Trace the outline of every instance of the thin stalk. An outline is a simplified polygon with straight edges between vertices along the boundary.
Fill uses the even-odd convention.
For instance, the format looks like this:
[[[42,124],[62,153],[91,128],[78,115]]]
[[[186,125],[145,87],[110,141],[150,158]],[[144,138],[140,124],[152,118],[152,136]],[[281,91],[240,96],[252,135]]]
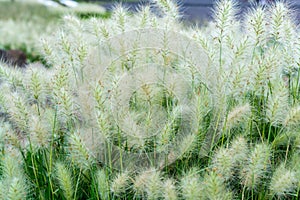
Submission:
[[[94,192],[95,190],[96,195],[96,199],[99,200],[100,200],[100,198],[98,192],[97,184],[95,180],[95,176],[93,175],[96,173],[92,173],[92,185]]]
[[[214,146],[215,140],[217,133],[221,117],[220,112],[217,113],[219,113],[217,117],[217,120],[216,125],[212,139],[210,146],[210,152],[212,152]]]
[[[44,198],[43,197],[41,193],[40,187],[37,175],[36,168],[37,166],[35,158],[34,160],[32,145],[30,138],[29,136],[28,138],[30,146],[31,159],[32,169],[34,174],[35,180],[36,185],[39,191],[39,194],[40,198]]]
[[[120,159],[120,169],[122,173],[123,171],[123,161],[122,157],[123,151],[121,149],[123,148],[121,143],[122,141],[120,140],[122,140],[121,136],[121,132],[122,131],[118,130],[119,134],[118,135],[118,143],[119,147],[120,151],[119,149]]]
[[[50,146],[49,164],[49,166],[47,167],[49,183],[50,183],[51,193],[52,193],[51,196],[53,200],[53,196],[54,192],[51,178],[52,176],[53,158],[53,149],[55,136],[53,135],[55,135],[55,131],[57,120],[57,105],[55,109],[54,122],[52,130],[52,136]]]
[[[290,143],[290,139],[289,138],[288,144],[286,149],[285,158],[284,165],[285,167],[288,159],[288,155]]]
[[[76,185],[74,193],[74,200],[76,199],[77,192],[80,180],[81,172],[82,174],[82,170],[81,167],[79,173],[76,183]]]

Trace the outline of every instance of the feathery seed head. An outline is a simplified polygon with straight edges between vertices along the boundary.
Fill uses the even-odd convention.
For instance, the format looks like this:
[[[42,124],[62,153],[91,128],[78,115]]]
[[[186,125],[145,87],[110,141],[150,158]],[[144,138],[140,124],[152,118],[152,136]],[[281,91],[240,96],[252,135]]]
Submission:
[[[284,43],[286,38],[285,36],[286,30],[285,32],[286,23],[289,23],[290,19],[291,20],[290,16],[290,12],[291,10],[287,7],[285,3],[281,2],[275,2],[277,3],[272,6],[271,5],[270,14],[270,28],[271,28],[270,32],[272,39],[273,39],[277,42],[282,43]]]
[[[22,167],[23,163],[20,154],[21,153],[17,150],[12,148],[10,149],[6,149],[1,161],[2,177],[1,181],[0,181],[3,187],[0,191],[1,192],[0,196],[5,198],[2,199],[17,200],[25,199],[28,193],[28,188]]]
[[[163,14],[164,15],[168,18],[172,19],[173,20],[178,20],[176,19],[180,18],[179,10],[179,6],[172,0],[152,0],[161,10]]]
[[[177,158],[182,158],[186,156],[193,151],[197,141],[197,135],[195,134],[188,134],[181,138],[180,142],[178,139],[178,144],[174,146],[176,152]]]
[[[181,193],[184,198],[184,199],[188,200],[199,199],[202,197],[201,194],[203,190],[202,186],[200,182],[200,177],[197,172],[195,168],[192,168],[182,176],[180,181]]]
[[[79,168],[85,171],[85,170],[89,170],[94,162],[94,157],[87,147],[82,139],[80,132],[74,132],[74,133],[70,135],[68,142],[69,142],[68,146],[68,150],[71,161],[75,163]]]
[[[153,14],[151,12],[150,6],[143,6],[143,8],[142,6],[136,16],[136,19],[139,23],[139,27],[141,28],[145,28],[152,25],[150,23],[153,18],[154,20]]]
[[[42,38],[44,39],[41,39],[40,47],[40,51],[41,53],[44,57],[47,63],[47,64],[51,65],[55,64],[55,59],[56,61],[55,55],[56,57],[55,52],[54,48],[51,45],[49,39],[48,39]]]
[[[226,127],[228,129],[230,129],[236,126],[244,121],[247,121],[249,118],[250,113],[251,115],[251,108],[249,103],[244,104],[246,105],[237,106],[231,110],[228,114],[227,118]]]
[[[250,190],[255,189],[258,187],[261,182],[261,181],[265,176],[267,172],[269,163],[270,155],[271,155],[270,148],[268,145],[264,144],[257,144],[252,151],[248,160],[247,164],[245,165],[241,171],[242,183],[244,185]]]
[[[65,165],[65,164],[61,162],[57,162],[55,166],[56,168],[56,177],[58,181],[58,183],[60,187],[63,191],[64,197],[68,200],[74,199],[73,198],[74,191],[72,179],[72,175],[70,171]]]
[[[212,170],[221,178],[225,181],[227,181],[232,178],[233,172],[233,167],[234,162],[233,158],[229,149],[225,148],[219,148],[215,154],[214,154],[212,162]]]
[[[235,17],[236,17],[237,10],[236,8],[237,6],[235,1],[229,0],[218,0],[215,6],[214,13],[214,17],[216,28],[217,28],[220,35],[219,36],[221,40],[218,41],[221,42],[224,38],[224,36],[229,33],[228,32],[230,29],[237,21]]]
[[[44,77],[46,73],[48,72],[41,69],[38,69],[31,65],[30,64],[30,68],[27,69],[26,74],[27,78],[26,76],[26,86],[28,87],[29,99],[30,101],[39,105],[40,106],[44,106],[46,102],[47,94],[46,81]],[[41,67],[43,66],[38,66]]]
[[[290,109],[284,120],[283,124],[285,127],[290,128],[297,127],[299,125],[300,119],[300,106],[298,106],[296,107],[290,108]]]
[[[266,106],[266,114],[267,120],[271,122],[272,125],[277,126],[275,125],[280,125],[284,122],[284,118],[287,114],[288,108],[288,104],[289,92],[282,81],[277,81],[274,86],[272,90],[272,94],[269,96],[267,105]]]
[[[8,110],[10,117],[11,120],[18,129],[24,133],[28,133],[29,123],[29,113],[27,103],[24,97],[19,94],[20,93],[15,92],[13,93],[7,94],[7,98],[9,99],[10,105],[8,108]]]
[[[169,179],[168,179],[164,181],[163,186],[164,190],[163,191],[163,195],[162,195],[164,199],[169,200],[177,200],[178,198],[176,187],[173,180]]]
[[[16,177],[16,176],[9,181],[3,183],[8,184],[9,184],[8,190],[6,192],[6,198],[4,199],[11,200],[20,200],[25,199],[28,193],[28,189],[25,182],[24,177],[20,176]]]
[[[139,196],[144,196],[146,193],[148,198],[149,199],[156,199],[160,197],[161,197],[161,188],[162,184],[160,172],[153,168],[151,168],[142,172],[137,176],[136,176],[133,184],[134,186],[135,194]]]
[[[246,24],[247,32],[249,35],[253,45],[258,46],[262,46],[266,42],[267,34],[267,30],[266,25],[267,23],[266,18],[267,20],[266,14],[262,7],[258,7],[254,10],[251,10],[246,16]]]
[[[3,156],[1,162],[2,166],[1,166],[3,174],[2,176],[5,178],[8,178],[16,176],[16,177],[20,176],[21,178],[22,174],[22,166],[23,164],[20,153],[17,149],[13,148],[6,148],[5,154]]]
[[[22,88],[24,84],[23,83],[23,75],[20,69],[16,68],[13,68],[9,66],[7,66],[7,64],[0,63],[0,80],[7,83],[10,87],[15,88],[20,87]]]
[[[270,185],[270,189],[272,196],[278,196],[276,197],[285,199],[288,196],[295,194],[296,191],[294,190],[297,188],[297,184],[299,181],[296,176],[296,173],[293,171],[286,169],[282,163],[275,171],[272,177]]]
[[[224,181],[224,179],[214,172],[210,172],[204,176],[203,182],[204,186],[203,192],[204,192],[205,199],[224,199],[229,200],[233,198],[233,196],[232,192],[227,190]]]
[[[37,116],[32,115],[30,119],[29,126],[30,141],[34,149],[37,150],[41,148],[47,148],[51,139],[51,128],[47,120]]]
[[[230,151],[231,156],[233,160],[234,165],[235,167],[240,166],[247,160],[248,153],[249,151],[246,139],[242,136],[239,136],[233,140],[231,144]]]
[[[98,192],[101,199],[109,199],[110,195],[109,190],[110,192],[109,179],[107,172],[103,169],[102,170],[98,170],[96,174],[96,179],[98,188]]]
[[[156,170],[152,170],[152,171],[147,178],[148,180],[147,179],[146,191],[148,199],[152,199],[154,200],[160,198],[162,194],[162,183],[161,176],[160,172]]]
[[[114,178],[114,179],[111,184],[111,191],[115,194],[113,195],[119,196],[127,190],[129,186],[129,183],[130,177],[128,172],[124,172],[119,174]]]
[[[113,8],[112,18],[113,20],[116,24],[120,32],[124,32],[124,31],[129,29],[128,24],[128,9],[121,5],[116,5],[114,9]]]

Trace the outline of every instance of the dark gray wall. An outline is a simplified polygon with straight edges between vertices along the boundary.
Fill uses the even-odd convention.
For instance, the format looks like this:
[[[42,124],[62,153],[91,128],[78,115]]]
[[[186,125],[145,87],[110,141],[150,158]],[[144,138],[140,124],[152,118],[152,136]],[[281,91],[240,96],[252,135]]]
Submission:
[[[180,1],[181,9],[182,14],[183,12],[184,20],[195,22],[198,22],[203,23],[201,22],[207,21],[207,19],[211,18],[213,5],[216,0],[177,0],[179,3]],[[295,13],[297,17],[297,24],[300,24],[300,0],[286,0],[286,2],[290,3],[295,11]],[[134,11],[141,2],[148,2],[148,0],[137,0],[136,2],[124,3],[127,0],[121,0],[125,6],[129,7],[130,9]],[[240,0],[241,12],[241,13],[247,10],[245,9],[250,6],[250,5],[247,0]],[[119,2],[119,0],[118,1],[102,0],[101,2],[108,2],[103,4],[107,9],[111,9],[113,7],[114,3]],[[99,2],[98,0],[93,0]]]

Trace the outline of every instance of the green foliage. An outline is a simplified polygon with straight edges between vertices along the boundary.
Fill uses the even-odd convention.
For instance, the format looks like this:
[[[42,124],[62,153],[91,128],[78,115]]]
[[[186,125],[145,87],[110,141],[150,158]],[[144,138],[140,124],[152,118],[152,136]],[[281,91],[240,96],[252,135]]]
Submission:
[[[83,3],[79,4],[79,6],[73,9],[61,6],[55,7],[48,7],[37,2],[33,1],[17,1],[13,3],[5,1],[0,3],[0,48],[5,49],[19,49],[26,53],[29,62],[41,61],[44,62],[43,58],[38,48],[38,45],[41,37],[46,37],[59,30],[59,27],[61,19],[65,14],[73,13],[83,19],[92,17],[103,18],[110,18],[110,13],[105,11],[102,7],[93,4]]]
[[[299,155],[300,144],[299,129],[299,36],[291,11],[282,1],[270,6],[253,8],[246,13],[242,22],[237,18],[238,8],[232,0],[221,0],[216,4],[214,20],[203,28],[187,28],[179,22],[178,6],[171,1],[156,0],[155,14],[149,6],[142,7],[138,13],[131,15],[123,6],[116,6],[109,19],[90,18],[82,20],[75,15],[65,16],[59,30],[41,40],[40,52],[50,68],[32,64],[22,71],[0,63],[0,100],[1,121],[0,126],[1,156],[0,195],[1,199],[108,199],[278,199],[282,198],[299,199],[300,184]]]

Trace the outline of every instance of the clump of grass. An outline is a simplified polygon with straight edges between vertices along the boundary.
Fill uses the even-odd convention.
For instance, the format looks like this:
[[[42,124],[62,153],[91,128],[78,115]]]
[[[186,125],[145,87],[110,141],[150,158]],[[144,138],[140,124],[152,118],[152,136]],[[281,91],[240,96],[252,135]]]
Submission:
[[[1,82],[0,105],[1,116],[0,137],[2,153],[0,183],[6,191],[17,191],[24,196],[48,199],[113,199],[117,198],[132,199],[230,199],[235,198],[246,199],[299,198],[299,172],[298,167],[299,137],[297,133],[299,119],[299,83],[297,30],[287,6],[281,2],[264,8],[260,7],[252,8],[246,13],[243,22],[236,18],[238,7],[234,1],[222,0],[216,4],[214,20],[200,29],[196,27],[187,28],[181,25],[177,6],[173,1],[156,1],[154,6],[143,6],[137,14],[129,14],[126,8],[117,5],[110,19],[105,20],[96,18],[80,19],[73,15],[64,17],[59,31],[41,41],[42,56],[52,68],[41,70],[32,66],[21,71],[0,63],[0,78]],[[11,156],[10,148],[17,152],[17,159],[9,161],[17,165],[17,176],[9,175],[8,169],[13,166],[7,162]],[[27,182],[33,183],[28,194],[26,186]],[[1,187],[1,198],[7,195]],[[57,192],[59,186],[62,190]]]

